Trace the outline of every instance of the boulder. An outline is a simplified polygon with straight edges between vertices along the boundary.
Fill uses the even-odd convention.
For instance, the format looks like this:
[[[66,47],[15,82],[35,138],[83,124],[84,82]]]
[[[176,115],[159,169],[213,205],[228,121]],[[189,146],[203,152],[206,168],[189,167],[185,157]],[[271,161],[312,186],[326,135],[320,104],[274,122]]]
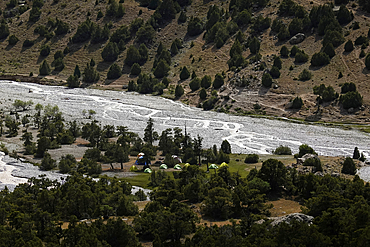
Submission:
[[[280,225],[281,223],[285,223],[289,224],[294,220],[307,223],[309,225],[311,225],[314,218],[315,217],[307,215],[300,213],[294,213],[279,217],[269,217],[271,218],[268,218],[272,220],[271,225],[274,226]]]
[[[304,38],[305,40],[305,35],[303,33],[299,33],[297,34],[290,39],[289,42],[291,44],[297,44],[303,42]]]
[[[311,158],[318,159],[319,159],[317,155],[313,154],[307,154],[303,155],[301,158],[297,158],[297,163],[298,165],[302,165],[305,161],[306,160]]]

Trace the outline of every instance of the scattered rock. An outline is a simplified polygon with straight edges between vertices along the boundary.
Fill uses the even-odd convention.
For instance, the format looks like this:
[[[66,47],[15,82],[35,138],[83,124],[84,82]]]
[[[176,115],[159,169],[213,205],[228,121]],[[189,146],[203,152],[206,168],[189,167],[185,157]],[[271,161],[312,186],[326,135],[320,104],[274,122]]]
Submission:
[[[303,33],[299,33],[297,34],[290,39],[289,42],[291,44],[297,44],[303,42],[304,38],[305,40],[305,35]]]
[[[306,160],[311,158],[318,159],[319,159],[317,155],[313,154],[307,154],[303,155],[301,158],[297,158],[297,163],[298,165],[302,165],[305,161]]]
[[[294,220],[307,223],[309,225],[311,225],[313,221],[314,217],[300,213],[293,213],[284,216],[278,217],[269,217],[268,219],[272,220],[271,225],[273,226],[277,226],[281,224],[281,223],[285,223],[289,224]],[[264,221],[263,219],[256,222],[258,224],[262,224],[265,220]]]

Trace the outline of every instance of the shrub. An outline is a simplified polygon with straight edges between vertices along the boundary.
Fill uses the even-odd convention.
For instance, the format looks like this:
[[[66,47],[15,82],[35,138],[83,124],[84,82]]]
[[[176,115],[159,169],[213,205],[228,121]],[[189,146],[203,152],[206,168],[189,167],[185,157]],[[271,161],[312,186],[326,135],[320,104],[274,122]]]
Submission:
[[[304,53],[303,49],[302,51],[298,51],[295,55],[295,62],[298,63],[304,63],[308,61],[308,55]]]
[[[250,23],[252,19],[251,12],[250,14],[249,10],[245,9],[239,13],[235,18],[234,20],[237,24],[238,26],[242,26]]]
[[[166,88],[164,84],[162,83],[157,83],[155,86],[154,84],[153,91],[159,93],[157,94],[162,95],[163,93],[163,89],[164,89]]]
[[[274,59],[273,66],[277,67],[278,69],[282,69],[282,61],[280,57],[275,57]]]
[[[289,39],[290,35],[290,33],[288,29],[284,24],[280,29],[277,35],[279,41],[283,41]]]
[[[215,78],[213,82],[213,88],[217,89],[223,86],[224,84],[224,79],[222,75],[218,73],[215,76]]]
[[[40,11],[39,7],[32,7],[31,11],[30,12],[29,18],[29,22],[35,22],[40,18],[41,14],[41,9]]]
[[[50,49],[49,45],[42,45],[40,51],[40,55],[45,57],[49,55],[50,53]]]
[[[245,159],[244,162],[245,163],[249,164],[254,163],[258,163],[259,158],[258,154],[248,154]]]
[[[184,94],[184,90],[182,86],[181,85],[177,85],[175,89],[175,95],[178,99],[180,97]]]
[[[10,36],[8,41],[9,45],[15,45],[19,40],[14,34]]]
[[[68,87],[72,88],[76,88],[79,87],[79,83],[80,85],[78,77],[74,75],[70,75],[67,80],[67,83]]]
[[[353,155],[353,159],[359,159],[360,157],[360,153],[357,147],[355,147]]]
[[[323,52],[325,53],[331,58],[335,56],[335,53],[334,46],[330,43],[328,44],[324,47]]]
[[[50,67],[47,61],[45,60],[44,60],[39,69],[39,74],[42,75],[49,75],[51,71]]]
[[[143,43],[141,42],[146,42],[148,43],[152,41],[155,36],[155,32],[156,33],[153,27],[149,24],[145,24],[144,26],[140,27],[136,34],[136,39],[137,37],[138,42]]]
[[[364,56],[366,55],[364,51],[365,50],[361,50],[359,57],[360,58],[366,57]]]
[[[291,36],[293,36],[297,34],[298,33],[302,32],[303,28],[302,20],[299,18],[295,18],[290,22],[289,27],[289,32]]]
[[[0,27],[0,39],[5,39],[10,34],[8,26],[5,22],[4,18],[1,22]]]
[[[351,91],[355,92],[356,90],[356,85],[352,82],[349,83],[347,82],[343,84],[341,88],[341,94],[344,94]]]
[[[78,65],[76,65],[74,70],[74,74],[73,75],[78,77],[76,78],[80,78],[81,74],[80,70]]]
[[[194,36],[199,34],[203,32],[203,25],[202,21],[197,17],[194,17],[192,16],[189,21],[188,24],[187,31],[189,35],[190,36]]]
[[[181,71],[180,74],[180,78],[181,80],[185,80],[189,78],[190,77],[190,73],[187,68],[188,67],[184,66]]]
[[[284,45],[285,46],[282,46],[281,50],[280,48],[280,53],[281,57],[288,57],[289,53],[289,49]]]
[[[270,74],[268,73],[264,73],[262,77],[262,85],[265,87],[270,88],[272,84],[272,78]]]
[[[131,45],[128,49],[125,61],[124,61],[126,65],[131,66],[135,63],[140,63],[141,57],[141,56],[138,50],[135,46]]]
[[[302,144],[299,148],[299,153],[297,155],[298,158],[301,158],[303,155],[308,154],[313,154],[317,155],[317,153],[313,150],[314,149],[306,144]]]
[[[370,70],[370,53],[368,54],[367,55],[365,59],[365,65],[368,70]]]
[[[296,53],[300,51],[298,47],[295,45],[294,45],[291,50],[290,52],[290,56],[293,57],[295,57]]]
[[[182,10],[178,19],[178,23],[182,23],[186,22],[187,18],[186,13],[183,11]]]
[[[163,78],[161,77],[167,76],[168,72],[169,72],[170,68],[166,61],[163,59],[161,59],[158,63],[153,72],[154,76],[158,78]]]
[[[345,44],[344,48],[346,52],[350,52],[354,50],[354,46],[352,40],[348,40]]]
[[[29,47],[33,46],[35,41],[26,39],[23,43],[23,47]]]
[[[54,60],[57,60],[58,58],[62,58],[63,60],[64,56],[64,55],[62,51],[59,50],[55,52],[54,56]]]
[[[203,88],[202,88],[199,93],[200,100],[201,99],[203,100],[207,98],[207,93],[205,89]]]
[[[215,104],[217,101],[218,100],[216,96],[213,96],[211,97],[205,101],[204,101],[202,106],[204,110],[210,110],[214,108]]]
[[[260,47],[260,43],[257,37],[253,37],[250,42],[249,45],[250,52],[253,54],[257,54],[259,51]]]
[[[366,44],[369,42],[368,37],[361,35],[357,38],[356,37],[355,44],[355,45],[359,45]]]
[[[337,14],[337,18],[338,22],[342,25],[346,24],[352,21],[354,17],[352,12],[351,12],[347,9],[345,5],[341,5],[339,10]]]
[[[162,80],[162,83],[165,85],[166,89],[171,82],[167,77],[164,77]]]
[[[88,63],[85,69],[84,70],[83,78],[82,80],[86,83],[93,83],[98,81],[100,77],[99,73],[96,71],[94,67],[93,67]]]
[[[299,77],[298,77],[300,81],[306,81],[311,79],[312,77],[311,71],[310,73],[307,69],[304,69],[299,75]]]
[[[327,102],[329,102],[337,98],[338,98],[339,95],[335,91],[333,87],[331,86],[326,87],[324,84],[319,85],[321,86],[314,86],[313,91],[313,93],[320,96],[322,101]]]
[[[278,78],[280,77],[280,73],[279,69],[275,66],[272,66],[272,67],[270,71],[271,76],[274,78]]]
[[[117,44],[113,42],[109,42],[104,48],[101,53],[101,55],[104,61],[109,62],[114,61],[118,58],[119,52],[119,50]]]
[[[326,65],[330,63],[330,58],[327,54],[323,52],[319,52],[314,54],[311,59],[311,65],[314,66],[321,66]]]
[[[206,89],[210,87],[212,83],[212,78],[208,75],[206,75],[202,77],[201,82],[201,87]]]
[[[65,64],[63,58],[60,57],[58,58],[55,60],[54,60],[52,65],[54,66],[54,70],[57,71],[61,71],[65,68]]]
[[[276,155],[291,155],[292,153],[291,149],[287,146],[282,146],[282,145],[275,149],[275,151],[273,153]]]
[[[298,97],[294,98],[292,108],[295,109],[302,109],[300,108],[304,105],[303,104],[302,98],[301,98],[297,96]]]
[[[345,40],[341,32],[334,30],[328,30],[325,34],[323,40],[323,46],[328,45],[326,44],[332,43],[334,47],[337,47],[342,44]]]
[[[135,81],[131,80],[132,81],[129,81],[128,85],[128,89],[126,89],[130,92],[131,91],[136,91],[137,89],[137,83]]]
[[[348,157],[347,157],[344,162],[343,165],[341,172],[345,174],[355,175],[356,171],[356,166],[352,158]]]
[[[55,31],[55,34],[58,35],[67,34],[69,30],[69,24],[64,22],[60,20],[57,20],[57,27]]]
[[[355,91],[357,92],[350,91],[343,95],[341,95],[339,99],[342,104],[344,109],[355,108],[362,106],[363,99],[359,92]]]
[[[113,63],[110,67],[108,72],[107,75],[107,79],[115,79],[119,78],[122,74],[121,69],[116,63]]]
[[[196,77],[197,78],[195,78],[192,80],[191,81],[189,84],[191,90],[194,91],[198,90],[200,87],[201,80],[200,79]]]
[[[139,75],[141,72],[141,68],[139,64],[138,63],[134,63],[131,67],[130,74],[133,75]]]
[[[304,161],[303,166],[311,166],[315,167],[315,170],[318,171],[323,171],[320,159],[316,158],[309,158]]]

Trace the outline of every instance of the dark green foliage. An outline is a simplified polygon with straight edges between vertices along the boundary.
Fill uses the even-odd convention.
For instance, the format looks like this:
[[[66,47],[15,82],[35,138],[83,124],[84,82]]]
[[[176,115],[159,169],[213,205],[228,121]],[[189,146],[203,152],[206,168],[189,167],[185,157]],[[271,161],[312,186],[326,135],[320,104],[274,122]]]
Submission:
[[[23,42],[23,47],[30,47],[34,45],[35,41],[27,39]]]
[[[335,30],[334,31],[330,30],[328,30],[325,34],[322,42],[323,46],[325,46],[330,43],[332,43],[334,47],[337,47],[342,44],[345,40],[342,34],[342,33],[339,32]]]
[[[271,29],[273,32],[278,33],[280,31],[281,27],[285,25],[283,21],[280,19],[274,19],[273,23],[272,21]]]
[[[229,68],[236,67],[236,68],[239,67],[244,66],[246,62],[243,56],[242,55],[243,50],[239,40],[235,40],[234,44],[233,45],[230,50],[230,60],[227,61]]]
[[[163,0],[159,6],[156,10],[164,20],[170,20],[175,18],[176,12],[173,0]]]
[[[252,19],[251,13],[249,12],[250,11],[246,9],[242,11],[234,18],[234,21],[238,24],[236,25],[241,26],[246,25],[250,23]]]
[[[295,55],[295,63],[303,63],[307,62],[309,57],[308,56],[303,50],[298,51]]]
[[[67,154],[66,156],[62,156],[58,166],[61,173],[68,173],[74,168],[75,168],[77,163],[75,157],[73,155]]]
[[[102,11],[100,9],[99,12],[97,14],[97,20],[101,19],[104,15]]]
[[[92,32],[91,37],[91,43],[98,43],[103,42],[109,39],[110,31],[107,25],[105,25],[103,29],[98,25],[96,25]]]
[[[284,58],[288,57],[289,53],[289,50],[285,45],[281,47],[283,48],[280,49],[280,53],[281,57],[285,57]]]
[[[186,22],[187,18],[186,13],[183,11],[182,10],[178,19],[179,24],[180,23],[182,23]]]
[[[299,75],[299,77],[298,75],[299,80],[304,81],[310,80],[312,77],[312,76],[311,72],[306,69],[304,69]]]
[[[280,72],[278,67],[274,66],[273,65],[270,71],[270,75],[271,73],[272,78],[279,78],[280,76]]]
[[[155,32],[156,33],[152,25],[146,24],[144,26],[140,27],[136,34],[136,39],[137,37],[138,42],[142,43],[144,42],[148,43],[152,42],[152,41],[155,36]]]
[[[319,101],[328,102],[329,102],[337,98],[338,98],[339,95],[335,91],[333,87],[331,86],[326,87],[324,84],[319,85],[321,86],[314,86],[313,91],[313,93],[320,96]]]
[[[139,29],[141,27],[144,25],[144,20],[141,18],[135,18],[130,24],[129,29],[132,34],[136,34],[136,33]]]
[[[290,38],[290,33],[288,29],[284,24],[282,27],[281,25],[281,27],[277,35],[277,36],[279,40],[280,41],[284,41]]]
[[[121,69],[116,63],[113,63],[110,67],[108,72],[107,75],[107,79],[115,79],[119,78],[122,74]]]
[[[90,39],[93,29],[94,26],[90,19],[87,19],[79,25],[76,32],[72,37],[72,42],[75,43],[79,43],[84,42]]]
[[[226,140],[223,140],[222,144],[221,145],[221,149],[223,152],[223,153],[227,154],[231,154],[231,147],[230,143]]]
[[[32,7],[31,11],[30,12],[29,18],[29,22],[35,22],[39,20],[37,19],[39,19],[41,15],[41,11],[39,7]]]
[[[259,171],[257,176],[263,180],[269,183],[272,191],[278,191],[281,186],[285,184],[287,177],[287,171],[285,165],[280,161],[273,159],[268,159],[262,163],[262,167]]]
[[[162,77],[167,76],[170,69],[170,67],[169,66],[165,60],[161,59],[158,63],[153,72],[154,76],[157,78],[164,78]]]
[[[178,49],[177,45],[173,42],[171,45],[170,51],[172,55],[174,55],[178,54]]]
[[[218,72],[215,76],[215,78],[213,82],[213,88],[218,89],[224,85],[224,77],[219,73]]]
[[[363,99],[359,92],[355,91],[356,92],[351,91],[349,92],[347,92],[347,93],[340,96],[339,100],[342,104],[344,109],[355,108],[362,106]]]
[[[70,28],[68,23],[62,21],[57,18],[56,21],[56,30],[54,31],[56,35],[60,35],[67,34],[69,30],[69,28]]]
[[[309,158],[304,161],[303,166],[313,166],[315,168],[315,172],[319,171],[321,172],[323,171],[320,159],[318,158]]]
[[[201,80],[199,78],[195,77],[194,80],[193,78],[189,84],[191,90],[194,91],[198,90],[200,88]]]
[[[338,22],[342,25],[346,24],[352,21],[354,17],[352,12],[351,12],[347,9],[345,5],[341,5],[338,13],[337,14],[337,18]]]
[[[56,161],[52,159],[50,154],[47,152],[45,152],[43,158],[41,162],[40,169],[46,171],[51,170],[55,168],[56,168]]]
[[[279,12],[278,12],[280,16],[285,16],[283,15],[290,16],[291,16],[295,14],[296,9],[297,5],[294,1],[290,0],[284,0],[280,3],[279,8]]]
[[[348,40],[345,44],[344,48],[346,52],[350,52],[354,50],[354,46],[352,40]]]
[[[134,63],[131,67],[130,74],[133,75],[139,75],[141,72],[141,68],[139,64],[138,63]]]
[[[290,56],[292,57],[296,57],[294,56],[301,50],[295,45],[294,45],[291,50],[290,52]]]
[[[184,90],[182,86],[181,85],[177,85],[175,89],[175,95],[178,99],[180,97],[184,94]]]
[[[287,146],[279,146],[278,149],[277,147],[273,153],[276,155],[291,155],[292,153],[291,149]]]
[[[72,74],[78,78],[80,78],[81,74],[80,70],[78,65],[76,65],[74,70],[74,74]]]
[[[351,158],[355,159],[359,159],[360,157],[360,153],[357,147],[356,146],[354,150],[353,157]]]
[[[348,157],[347,156],[344,162],[343,161],[343,166],[341,172],[345,174],[355,175],[356,171],[356,166],[352,158]]]
[[[64,69],[65,65],[63,58],[60,57],[58,58],[57,59],[53,61],[52,66],[54,66],[54,70],[57,71],[62,71]]]
[[[355,44],[356,45],[368,44],[369,42],[368,37],[361,35],[357,38],[356,37]]]
[[[207,98],[207,93],[205,89],[203,88],[202,87],[199,93],[200,100],[201,99],[203,100]]]
[[[302,98],[301,98],[297,96],[298,97],[294,98],[292,108],[295,109],[302,109],[300,108],[304,105],[303,104]]]
[[[96,71],[94,67],[93,67],[89,64],[88,63],[85,69],[84,68],[83,78],[83,82],[88,83],[93,83],[98,81],[100,77],[99,73]]]
[[[254,18],[254,20],[253,24],[252,29],[255,33],[263,31],[269,28],[271,24],[271,19],[268,17],[264,18],[262,15],[258,15],[258,16]]]
[[[314,54],[311,59],[311,65],[314,66],[322,66],[326,65],[330,63],[330,58],[327,54],[323,52],[319,52]]]
[[[280,57],[275,57],[274,59],[273,66],[277,67],[278,69],[282,69],[282,61]]]
[[[74,75],[70,75],[67,80],[67,83],[68,87],[72,88],[76,88],[79,87],[79,79],[77,78],[80,78]]]
[[[201,20],[197,17],[194,17],[192,16],[189,21],[188,24],[187,31],[190,36],[194,36],[199,34],[203,32],[203,24]]]
[[[212,83],[212,78],[210,76],[206,75],[202,77],[201,82],[201,87],[206,89],[210,87]]]
[[[39,74],[42,75],[49,75],[51,71],[50,67],[47,61],[45,60],[44,60],[39,69]]]
[[[259,51],[260,47],[260,43],[257,37],[253,37],[250,42],[249,45],[250,52],[253,54],[257,54]]]
[[[125,62],[128,66],[132,66],[135,63],[140,63],[141,59],[141,56],[138,50],[135,46],[132,45],[128,48],[126,57]]]
[[[123,42],[127,42],[131,37],[131,34],[127,26],[126,25],[122,25],[115,31],[113,33],[110,38],[110,42],[114,42],[118,44],[122,39]]]
[[[190,76],[190,72],[188,70],[186,66],[185,66],[181,69],[180,76],[180,80],[185,80],[189,78]]]
[[[245,163],[249,164],[254,163],[258,163],[259,159],[259,158],[258,154],[248,154],[245,159],[244,162]]]
[[[357,89],[356,90],[356,85],[352,82],[349,83],[347,82],[345,83],[341,86],[341,94],[344,94],[351,91],[355,92]]]
[[[10,36],[8,41],[9,45],[15,45],[19,40],[14,34]]]
[[[165,85],[166,89],[171,82],[167,77],[164,77],[162,80],[162,83]]]
[[[270,88],[272,84],[272,78],[270,74],[268,73],[264,73],[262,77],[262,85],[265,87]]]
[[[119,50],[117,44],[113,42],[109,42],[104,48],[102,51],[101,55],[104,61],[109,62],[115,61],[118,57],[119,53]]]
[[[203,102],[202,106],[204,110],[210,110],[214,108],[215,104],[217,101],[218,100],[216,96],[213,96],[211,97],[205,101]]]
[[[49,55],[50,53],[50,49],[49,45],[42,45],[40,51],[40,55],[45,57]]]
[[[118,18],[122,18],[123,17],[125,13],[125,9],[121,3],[119,5],[115,16]]]
[[[335,53],[334,46],[330,43],[328,44],[324,47],[323,52],[325,53],[331,58],[335,56]]]
[[[131,91],[136,91],[137,89],[137,85],[135,81],[131,80],[130,80],[128,84],[128,89],[129,93]]]
[[[300,158],[306,154],[313,154],[317,155],[317,153],[312,149],[314,148],[312,148],[306,144],[302,144],[302,146],[301,144],[299,148],[299,152],[297,156],[299,158]]]
[[[289,27],[289,32],[291,36],[293,36],[303,31],[303,27],[302,20],[298,18],[295,18],[290,22]]]
[[[63,51],[63,54],[66,55],[66,54],[70,53],[70,49],[67,45]]]
[[[370,70],[370,54],[367,54],[365,60],[365,65],[368,70]]]

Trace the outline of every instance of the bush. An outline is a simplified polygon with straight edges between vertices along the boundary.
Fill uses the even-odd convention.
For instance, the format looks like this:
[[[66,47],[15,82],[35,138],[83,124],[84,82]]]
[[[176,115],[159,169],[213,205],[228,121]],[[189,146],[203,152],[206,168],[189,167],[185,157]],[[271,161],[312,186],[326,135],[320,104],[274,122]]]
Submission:
[[[203,32],[203,25],[202,21],[197,17],[194,17],[192,16],[189,21],[188,24],[187,31],[189,35],[190,36],[194,36],[199,34]]]
[[[249,45],[250,52],[253,54],[257,54],[259,52],[260,48],[260,43],[257,37],[253,37],[250,42]]]
[[[299,18],[295,18],[290,22],[289,27],[289,32],[291,36],[293,36],[297,34],[298,33],[302,32],[303,28],[302,20]]]
[[[207,93],[205,89],[203,88],[202,88],[199,93],[200,100],[201,99],[203,100],[207,98]]]
[[[330,58],[327,54],[323,52],[319,52],[314,54],[311,59],[311,65],[314,66],[321,66],[326,65],[330,63]]]
[[[138,63],[134,63],[131,67],[130,74],[133,75],[139,75],[141,72],[141,68],[139,64]]]
[[[154,76],[157,78],[161,78],[167,75],[170,69],[169,65],[167,63],[164,59],[161,59],[158,63],[153,72]]]
[[[304,161],[303,166],[311,166],[315,167],[316,172],[317,171],[321,171],[321,172],[323,171],[320,159],[316,158],[309,158]]]
[[[39,7],[32,7],[31,11],[30,12],[29,18],[29,22],[34,22],[38,21],[39,17],[40,19],[41,13],[41,9],[40,11]]]
[[[351,12],[347,9],[345,5],[341,5],[339,10],[337,14],[337,18],[338,22],[342,25],[346,24],[352,21],[354,17],[352,12]]]
[[[175,95],[178,99],[180,97],[184,94],[184,90],[182,86],[181,85],[177,85],[175,89]]]
[[[323,52],[329,56],[331,58],[335,56],[335,53],[334,46],[330,43],[328,44],[324,47]]]
[[[8,26],[5,22],[5,20],[2,20],[1,24],[0,25],[0,39],[5,39],[10,33]]]
[[[182,10],[178,19],[178,23],[182,23],[186,22],[187,18],[186,13],[183,11]]]
[[[119,53],[119,50],[117,44],[113,42],[109,42],[104,48],[101,53],[101,55],[104,61],[109,62],[115,61],[118,57]]]
[[[61,71],[65,68],[65,64],[63,58],[60,57],[58,58],[55,60],[54,60],[52,65],[54,66],[54,70],[57,71]]]
[[[369,40],[368,41],[368,37],[361,35],[355,40],[355,45],[359,45],[357,46],[364,44],[368,44]]]
[[[290,33],[288,29],[284,24],[280,29],[277,35],[279,41],[283,41],[289,39],[290,37]]]
[[[52,156],[47,152],[46,153],[45,151],[44,156],[41,162],[40,169],[44,171],[48,171],[53,169],[56,168],[56,161],[50,157]]]
[[[275,149],[275,151],[273,153],[276,155],[291,155],[292,153],[291,149],[287,146],[282,146],[282,145]]]
[[[279,69],[275,66],[272,66],[272,67],[270,71],[271,76],[274,78],[278,78],[280,77],[280,73]]]
[[[355,92],[357,89],[356,90],[356,85],[352,82],[349,83],[347,82],[343,84],[341,88],[341,94],[344,94],[351,91]]]
[[[190,73],[187,68],[188,67],[184,66],[181,71],[180,74],[180,80],[185,80],[189,78],[190,77]]]
[[[311,71],[310,73],[307,69],[304,69],[299,75],[298,77],[300,81],[306,81],[311,79],[312,77]]]
[[[93,83],[98,81],[100,77],[99,73],[95,70],[95,68],[93,67],[88,63],[85,69],[84,68],[84,72],[83,79],[82,80],[86,83]]]
[[[280,48],[280,53],[281,57],[288,57],[289,53],[289,49],[284,45],[285,46],[282,46],[281,50]]]
[[[144,26],[140,27],[136,34],[136,39],[137,37],[138,42],[142,43],[144,42],[148,42],[146,43],[152,42],[153,38],[154,38],[156,33],[153,27],[149,24],[145,24]]]
[[[274,59],[273,66],[277,67],[279,70],[282,69],[282,61],[280,57],[275,57]]]
[[[76,78],[80,78],[81,74],[80,70],[78,65],[76,65],[74,70],[74,74],[73,75],[78,77]]]
[[[298,97],[294,98],[292,108],[295,109],[301,109],[302,105],[303,107],[303,102],[301,98],[297,96]]]
[[[206,75],[202,77],[201,83],[201,87],[206,89],[210,87],[212,83],[212,78],[210,76]]]
[[[297,155],[298,158],[300,158],[306,154],[313,154],[317,155],[317,153],[312,149],[314,148],[312,148],[306,144],[302,144],[299,148],[299,153]]]
[[[74,75],[70,75],[67,80],[67,83],[68,87],[72,88],[76,88],[79,87],[79,83],[80,85],[78,77]]]
[[[346,52],[350,52],[354,50],[354,46],[352,40],[348,40],[345,44],[344,48]]]
[[[353,159],[359,159],[360,157],[360,153],[357,147],[355,147],[353,155]]]
[[[302,51],[298,51],[295,55],[295,63],[304,63],[308,61],[308,55],[304,53],[303,49]]]
[[[192,80],[191,81],[189,84],[191,90],[194,91],[198,90],[200,87],[201,80],[200,79],[196,77],[197,78],[195,78]]]
[[[366,55],[365,61],[365,65],[368,70],[370,70],[370,53]]]
[[[165,85],[166,89],[171,82],[167,77],[164,77],[162,80],[162,83]]]
[[[357,92],[350,91],[343,95],[341,95],[339,99],[342,104],[344,109],[355,108],[362,106],[363,99],[359,92],[355,91]]]
[[[129,93],[131,91],[136,91],[137,89],[137,83],[135,81],[131,80],[132,81],[129,81],[128,85],[128,89]]]
[[[15,45],[19,40],[14,34],[10,36],[8,41],[9,45]]]
[[[254,163],[258,163],[259,157],[259,155],[257,154],[248,154],[245,159],[244,162],[245,163],[249,164]]]
[[[272,84],[272,78],[270,74],[268,73],[264,73],[262,77],[262,85],[265,87],[270,88]]]
[[[341,172],[345,174],[355,175],[356,173],[356,166],[352,158],[348,157],[347,157],[344,162],[343,165]]]
[[[23,43],[23,47],[30,47],[34,45],[35,41],[26,39]]]
[[[113,63],[110,67],[108,72],[107,75],[107,79],[115,79],[119,78],[122,74],[121,69],[116,63]]]
[[[337,47],[342,44],[345,40],[341,32],[334,30],[335,31],[329,30],[325,33],[323,40],[323,46],[328,45],[326,44],[332,43],[334,47]]]
[[[45,60],[44,60],[39,69],[39,74],[42,75],[49,75],[51,71],[50,67],[47,61]]]
[[[214,108],[215,104],[217,101],[218,100],[216,96],[213,96],[208,99],[209,100],[204,101],[202,106],[204,110],[210,110]]]
[[[224,85],[224,79],[222,75],[218,73],[215,76],[215,78],[213,82],[213,88],[218,89]]]
[[[360,58],[366,57],[364,56],[366,55],[364,51],[365,50],[361,50],[359,57]]]
[[[298,47],[295,45],[294,45],[291,50],[290,53],[290,55],[291,57],[295,57],[295,55],[298,54],[296,53],[300,51]]]

